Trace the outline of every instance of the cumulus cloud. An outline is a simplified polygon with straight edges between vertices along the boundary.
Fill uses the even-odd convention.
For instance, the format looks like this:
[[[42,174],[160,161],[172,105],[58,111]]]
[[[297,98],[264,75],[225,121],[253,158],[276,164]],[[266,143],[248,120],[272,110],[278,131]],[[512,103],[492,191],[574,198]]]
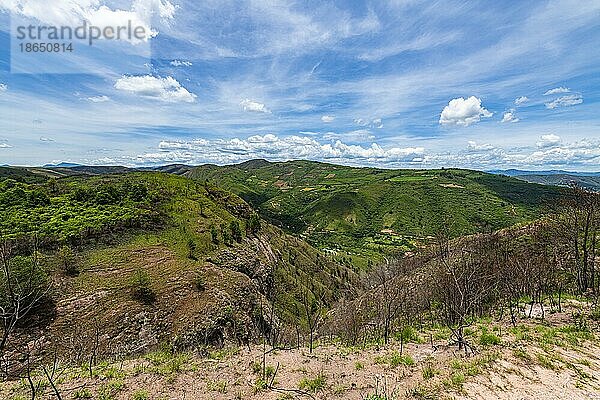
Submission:
[[[537,150],[520,161],[524,163],[535,165],[554,165],[597,166],[600,161],[600,142],[591,140],[583,140],[577,142],[562,144],[556,143],[551,146]]]
[[[518,106],[523,104],[529,101],[529,98],[525,96],[520,96],[514,100],[514,104]]]
[[[334,121],[335,120],[335,116],[329,115],[325,115],[321,117],[322,122],[326,123],[330,123]]]
[[[176,80],[170,76],[165,78],[146,75],[144,76],[123,76],[117,80],[114,86],[116,89],[124,91],[144,97],[158,100],[166,102],[185,102],[189,103],[194,102],[197,96],[186,89]]]
[[[40,137],[40,141],[45,142],[54,142],[55,140],[51,138],[47,137]]]
[[[0,148],[12,148],[12,146],[7,143],[0,143]]]
[[[130,21],[133,26],[140,26],[145,28],[146,34],[144,41],[156,36],[159,32],[151,24],[153,17],[157,16],[163,21],[168,21],[174,18],[176,7],[168,0],[133,0],[129,9],[110,8],[98,0],[54,0],[50,3],[46,0],[0,0],[0,9],[10,12],[21,17],[38,20],[46,24],[59,26],[63,25],[74,27],[80,25],[82,21],[100,28],[122,26],[127,26]],[[140,41],[135,38],[127,38],[132,44]]]
[[[428,153],[425,160],[426,165],[434,165],[485,169],[514,167],[524,169],[534,167],[560,167],[564,166],[594,168],[600,163],[600,141],[588,139],[567,143],[563,142],[559,136],[552,134],[542,136],[534,149],[523,147],[501,148],[486,144],[481,144],[473,141],[469,143],[466,151],[460,152]]]
[[[355,124],[359,126],[380,129],[384,126],[381,118],[376,118],[372,120],[371,121],[366,119],[360,118],[356,118],[354,121]]]
[[[546,148],[553,147],[557,146],[560,142],[561,139],[560,136],[553,134],[546,134],[548,135],[543,135],[540,137],[540,141],[537,142],[536,145],[539,148]]]
[[[134,163],[190,162],[197,163],[207,162],[226,163],[233,163],[256,158],[263,158],[275,160],[305,159],[338,162],[367,163],[421,163],[424,158],[424,147],[401,147],[383,148],[374,142],[369,146],[351,145],[337,139],[331,143],[321,143],[312,137],[290,136],[281,137],[273,134],[251,136],[245,139],[238,138],[224,139],[181,141],[164,140],[159,143],[158,151],[139,155],[135,157]]]
[[[2,83],[0,83],[0,92],[4,92],[8,90],[8,86],[6,84]]]
[[[472,152],[485,151],[493,150],[495,148],[493,145],[485,143],[481,144],[475,141],[468,141],[468,144],[467,149]]]
[[[481,106],[481,100],[474,96],[472,96],[466,99],[459,97],[461,98],[452,99],[444,108],[440,116],[439,123],[443,125],[448,125],[467,126],[479,122],[481,118],[490,118],[493,114]]]
[[[94,103],[100,103],[110,101],[110,97],[103,95],[99,96],[96,96],[88,97],[87,100]]]
[[[175,67],[180,67],[184,66],[185,67],[189,67],[193,65],[192,62],[183,60],[174,60],[170,62],[170,66],[171,65]]]
[[[578,94],[568,95],[559,97],[551,102],[545,103],[546,108],[550,109],[554,109],[560,107],[564,107],[571,106],[583,103],[583,97]]]
[[[380,129],[384,127],[383,123],[381,118],[376,118],[378,119],[374,119],[372,122],[373,127]]]
[[[503,117],[501,122],[504,123],[514,123],[519,122],[520,119],[515,115],[515,110],[504,111]]]
[[[261,113],[271,113],[271,111],[262,103],[250,99],[246,99],[242,101],[241,101],[240,105],[242,106],[245,111]]]
[[[569,93],[570,91],[570,89],[565,87],[558,87],[549,90],[544,93],[545,96],[549,95],[565,93]]]

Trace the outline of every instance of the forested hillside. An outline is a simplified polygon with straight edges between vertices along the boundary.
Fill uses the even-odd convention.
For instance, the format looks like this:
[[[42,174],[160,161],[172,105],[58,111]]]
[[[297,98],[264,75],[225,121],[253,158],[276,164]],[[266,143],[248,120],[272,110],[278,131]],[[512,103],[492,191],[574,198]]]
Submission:
[[[295,325],[307,330],[307,312],[330,305],[359,282],[353,271],[336,263],[298,238],[292,237],[264,221],[240,198],[215,186],[173,175],[154,172],[139,172],[127,174],[44,179],[41,183],[22,183],[10,178],[0,180],[0,241],[3,278],[0,287],[0,301],[4,314],[3,339],[0,350],[6,357],[5,371],[22,368],[23,342],[28,340],[42,358],[54,350],[69,358],[93,353],[101,357],[141,353],[166,342],[181,349],[222,344],[226,342],[249,343],[281,327]]]
[[[356,256],[355,262],[364,263],[364,259],[381,259],[380,254],[392,254],[413,249],[417,245],[425,243],[440,230],[441,226],[449,222],[450,233],[454,237],[481,232],[487,232],[534,220],[542,215],[550,203],[560,195],[559,188],[530,184],[513,178],[466,170],[386,170],[370,168],[356,168],[306,161],[272,163],[262,160],[254,160],[242,164],[222,167],[208,165],[199,167],[185,174],[201,181],[212,181],[234,192],[258,209],[262,215],[290,232],[301,234],[313,245],[351,257]]]

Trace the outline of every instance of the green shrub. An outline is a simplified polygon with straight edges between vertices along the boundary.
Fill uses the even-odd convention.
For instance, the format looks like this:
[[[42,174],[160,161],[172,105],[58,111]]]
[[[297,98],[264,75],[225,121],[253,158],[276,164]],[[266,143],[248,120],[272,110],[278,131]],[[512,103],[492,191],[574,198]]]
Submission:
[[[299,386],[300,390],[305,390],[309,392],[314,393],[318,392],[324,389],[326,384],[326,376],[321,371],[314,379],[304,378],[300,381]]]
[[[155,301],[156,296],[151,286],[151,279],[148,273],[140,268],[138,268],[134,273],[131,279],[131,283],[134,297],[140,301],[147,303],[151,303]]]
[[[223,380],[219,380],[215,381],[211,381],[207,382],[207,389],[214,392],[223,393],[223,394],[227,393],[227,382]]]
[[[96,398],[99,400],[112,400],[116,399],[117,395],[123,388],[124,384],[122,380],[112,380],[108,382],[101,385],[98,389]]]
[[[422,373],[423,378],[426,380],[433,378],[435,375],[439,373],[439,371],[435,370],[431,365],[427,365],[427,366],[423,368]]]
[[[242,239],[242,233],[241,231],[239,222],[236,220],[232,220],[230,223],[230,228],[232,237],[236,242],[240,243]]]
[[[188,252],[187,257],[192,260],[197,260],[197,258],[195,255],[197,247],[197,245],[195,241],[191,238],[189,238],[187,242],[187,248]]]
[[[395,337],[397,341],[402,341],[405,343],[413,342],[414,343],[422,343],[423,341],[416,330],[413,327],[409,326],[404,326],[400,332],[396,333]]]
[[[60,266],[63,270],[65,274],[73,276],[78,274],[79,270],[75,261],[75,255],[71,247],[65,245],[60,247],[59,251],[57,253],[57,257]]]
[[[255,234],[259,231],[261,227],[260,218],[257,213],[253,212],[250,216],[247,222],[246,226],[247,234]]]
[[[479,344],[484,346],[491,345],[498,345],[501,343],[501,339],[496,335],[492,333],[482,333],[479,339]]]
[[[215,244],[219,244],[218,230],[217,229],[214,225],[211,225],[210,228],[211,241]]]
[[[133,400],[147,400],[149,399],[149,395],[148,391],[142,389],[138,389],[140,390],[135,391],[132,397]]]
[[[80,389],[74,392],[73,397],[75,399],[89,399],[93,397],[92,393],[89,389],[85,388],[84,389]]]
[[[379,356],[375,358],[375,364],[387,364],[394,369],[400,365],[411,366],[415,364],[414,359],[409,355],[403,355],[396,351],[395,351],[385,356]]]

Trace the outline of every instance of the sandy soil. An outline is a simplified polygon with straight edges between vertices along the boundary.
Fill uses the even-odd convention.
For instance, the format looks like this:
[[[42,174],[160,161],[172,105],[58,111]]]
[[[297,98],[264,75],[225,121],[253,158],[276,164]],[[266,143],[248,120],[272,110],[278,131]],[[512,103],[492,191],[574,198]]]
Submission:
[[[74,398],[77,391],[82,395],[86,391],[96,399],[107,400],[151,399],[170,400],[205,399],[217,400],[236,399],[269,400],[301,398],[363,400],[376,393],[387,396],[373,399],[494,399],[527,400],[558,399],[581,400],[600,399],[600,342],[597,334],[580,336],[563,327],[572,327],[568,314],[551,314],[544,324],[532,321],[522,325],[525,339],[506,327],[481,324],[474,328],[473,340],[484,332],[497,332],[501,343],[477,346],[477,353],[467,356],[453,347],[448,347],[445,340],[436,340],[434,349],[429,343],[405,344],[403,354],[410,356],[410,363],[399,357],[399,343],[365,349],[354,349],[333,345],[320,346],[311,354],[305,349],[275,350],[265,356],[265,367],[271,374],[276,373],[269,388],[261,387],[263,347],[233,348],[212,353],[209,357],[187,355],[178,359],[174,356],[148,356],[115,364],[95,367],[97,376],[91,379],[79,370],[64,370],[60,376],[60,388],[64,399]],[[17,382],[0,384],[0,399],[18,399],[29,398],[26,387]],[[319,384],[302,385],[319,377],[323,378]],[[47,388],[42,398],[53,398]]]

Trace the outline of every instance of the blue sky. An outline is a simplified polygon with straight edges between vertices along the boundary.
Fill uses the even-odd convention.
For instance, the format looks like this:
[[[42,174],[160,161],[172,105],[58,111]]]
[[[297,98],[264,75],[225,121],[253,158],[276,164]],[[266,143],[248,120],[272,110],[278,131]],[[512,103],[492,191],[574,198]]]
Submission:
[[[94,0],[0,0],[0,164],[35,165],[64,161],[88,164],[148,165],[174,163],[233,163],[259,157],[273,160],[308,159],[353,165],[417,168],[441,167],[600,170],[600,56],[600,1],[421,1],[411,0],[352,1],[223,1],[157,0],[110,1]],[[155,31],[146,42],[108,48],[77,46],[75,56],[21,63],[28,71],[15,71],[16,52],[10,53],[11,18],[38,24],[77,24],[82,20],[105,25],[132,19]],[[65,73],[46,73],[52,66]]]

